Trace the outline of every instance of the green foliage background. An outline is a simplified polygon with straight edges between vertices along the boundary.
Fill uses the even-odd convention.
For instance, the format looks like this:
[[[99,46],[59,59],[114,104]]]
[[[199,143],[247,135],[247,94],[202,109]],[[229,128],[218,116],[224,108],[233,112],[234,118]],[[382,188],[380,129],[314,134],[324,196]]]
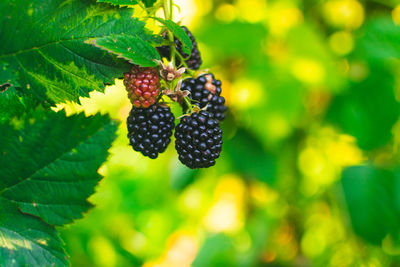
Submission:
[[[156,161],[145,158],[128,146],[126,125],[121,122],[107,160],[96,174],[96,169],[104,159],[117,125],[107,115],[83,116],[82,111],[89,115],[100,112],[124,122],[131,107],[120,79],[102,93],[104,86],[129,67],[121,58],[151,66],[154,51],[147,47],[149,57],[136,57],[124,51],[130,44],[119,32],[127,33],[138,42],[158,43],[139,20],[130,19],[131,11],[123,9],[117,25],[101,24],[104,17],[116,15],[111,11],[103,12],[101,4],[92,10],[70,6],[79,16],[92,18],[84,21],[87,32],[58,31],[54,46],[25,52],[26,47],[33,44],[21,42],[18,47],[7,42],[0,43],[0,90],[5,80],[33,95],[33,100],[22,98],[10,87],[0,97],[1,123],[26,111],[23,121],[11,120],[12,128],[0,125],[2,135],[0,165],[9,167],[0,169],[0,232],[19,246],[17,233],[28,227],[42,233],[50,249],[27,258],[24,250],[18,256],[20,265],[29,265],[36,257],[46,257],[58,266],[66,263],[55,228],[60,232],[72,266],[340,266],[400,266],[399,100],[400,78],[400,1],[358,0],[174,0],[181,8],[181,15],[175,10],[175,21],[182,19],[197,38],[204,62],[222,82],[230,112],[223,124],[224,136],[223,152],[215,167],[203,170],[190,170],[179,163],[173,144]],[[36,103],[57,103],[60,99],[80,102],[56,105],[57,113],[43,110],[30,114]],[[100,179],[104,175],[90,201],[97,206],[84,216],[63,228],[57,227],[80,217],[91,205],[85,200]],[[43,79],[34,79],[29,75],[36,70],[33,59],[48,58],[40,74]],[[25,189],[34,187],[52,193],[38,200]],[[62,37],[80,33],[87,43],[64,42]],[[41,147],[47,138],[63,133],[63,142]],[[38,156],[32,160],[21,160],[17,153],[22,150]],[[66,9],[56,10],[42,19],[61,18]],[[76,171],[73,175],[53,166],[64,166],[67,161]],[[46,173],[59,178],[45,185],[41,183]],[[0,261],[10,255],[0,240]],[[148,29],[159,30],[154,21],[146,21]],[[78,91],[75,86],[83,77],[89,77]],[[87,58],[79,58],[74,51],[86,51]],[[42,132],[48,133],[37,140],[29,137]],[[64,58],[56,51],[73,50]],[[140,16],[144,10],[135,5],[135,15]],[[105,53],[111,46],[118,58]],[[27,219],[16,211],[38,216]],[[110,45],[112,39],[120,40],[118,48]],[[86,125],[81,131],[73,131],[74,125]],[[15,176],[23,182],[12,186]],[[56,193],[62,203],[53,203]],[[37,237],[28,231],[27,236],[33,240]],[[141,1],[150,7],[155,1]],[[79,70],[80,64],[93,68]],[[83,180],[91,185],[80,187]],[[18,69],[17,73],[10,71],[10,66]],[[23,86],[31,84],[34,92]],[[72,57],[77,65],[69,65]],[[9,170],[20,169],[18,174]],[[3,263],[13,266],[13,261]]]

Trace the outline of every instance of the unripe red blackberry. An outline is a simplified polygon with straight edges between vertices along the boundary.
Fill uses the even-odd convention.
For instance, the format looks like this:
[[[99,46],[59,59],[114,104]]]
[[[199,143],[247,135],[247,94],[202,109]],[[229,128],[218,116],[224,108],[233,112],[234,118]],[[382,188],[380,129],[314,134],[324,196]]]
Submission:
[[[198,49],[197,43],[193,35],[188,29],[186,26],[181,26],[191,40],[193,45],[190,58],[185,61],[189,69],[195,70],[199,69],[202,63],[200,52]],[[162,57],[166,57],[169,60],[171,60],[171,54],[170,47],[168,46],[162,46],[157,48],[159,52]],[[174,38],[175,46],[178,53],[181,54],[185,59],[189,56],[183,52],[182,49],[182,43],[176,38]],[[176,65],[179,66],[180,64],[180,59],[177,55],[176,60]],[[166,34],[164,39],[168,39],[168,34]]]
[[[220,121],[224,120],[225,116],[225,112],[227,108],[225,105],[225,98],[219,94],[221,94],[221,81],[215,79],[213,74],[210,73],[199,76],[197,79],[191,78],[187,79],[182,82],[181,90],[186,90],[192,93],[188,96],[194,100],[193,103],[203,109],[207,104],[207,111],[213,114],[214,118]],[[183,103],[183,106],[185,113],[187,109],[187,104]]]
[[[128,97],[133,105],[134,107],[138,108],[142,107],[147,108],[155,103],[158,96],[160,92],[160,79],[157,71],[155,68],[147,67],[142,67],[134,66],[131,71],[124,74],[124,84],[128,93]]]
[[[133,107],[127,120],[128,136],[130,143],[134,150],[141,152],[145,156],[147,156],[153,159],[157,158],[158,154],[164,152],[171,140],[172,132],[174,126],[174,116],[169,107],[165,107],[157,105],[153,105],[148,108],[137,108]]]
[[[222,147],[222,130],[220,129],[218,121],[213,118],[212,114],[206,111],[201,111],[198,113],[193,113],[189,116],[183,117],[177,126],[175,132],[176,141],[175,146],[179,156],[179,160],[188,167],[193,169],[198,168],[205,168],[213,166],[215,164],[215,160],[219,157]]]

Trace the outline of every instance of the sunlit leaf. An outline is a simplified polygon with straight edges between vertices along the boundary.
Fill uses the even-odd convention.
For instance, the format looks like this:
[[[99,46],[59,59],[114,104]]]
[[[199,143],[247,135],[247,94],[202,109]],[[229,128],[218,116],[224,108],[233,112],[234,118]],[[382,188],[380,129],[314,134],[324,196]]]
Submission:
[[[39,219],[29,215],[22,214],[18,209],[17,205],[1,198],[0,199],[0,266],[68,266],[67,259],[65,252],[62,246],[62,242],[53,226],[50,226]]]
[[[190,39],[184,30],[178,25],[174,22],[170,20],[164,20],[160,18],[154,18],[161,23],[170,30],[173,34],[182,44],[182,50],[185,54],[190,55],[193,48],[193,45]]]
[[[139,37],[134,35],[124,34],[119,35],[115,35],[97,38],[87,41],[95,46],[105,50],[118,56],[117,57],[125,59],[131,63],[146,67],[155,66],[158,64],[154,61],[161,59],[156,49],[148,43]]]
[[[89,44],[85,44],[84,41],[91,38],[105,38],[109,36],[121,34],[133,35],[143,39],[142,42],[148,42],[151,36],[144,28],[145,23],[133,18],[131,9],[115,7],[111,5],[88,1],[68,0],[34,1],[22,0],[10,1],[0,1],[0,20],[2,24],[2,35],[0,35],[0,60],[6,63],[8,70],[12,70],[19,85],[23,88],[22,92],[31,95],[41,102],[54,103],[66,101],[78,101],[79,96],[87,96],[90,91],[94,90],[103,91],[105,84],[112,84],[115,78],[121,77],[130,67],[128,63],[109,54]]]
[[[0,125],[2,136],[0,143],[1,150],[0,157],[0,196],[18,205],[19,209],[25,213],[41,217],[46,222],[53,225],[61,225],[83,216],[83,212],[87,211],[92,206],[86,199],[94,192],[94,188],[102,177],[96,171],[107,156],[107,150],[113,140],[116,126],[107,116],[86,117],[82,114],[66,117],[64,113],[44,112],[36,111],[33,117],[27,118],[21,130],[16,130],[8,124]]]

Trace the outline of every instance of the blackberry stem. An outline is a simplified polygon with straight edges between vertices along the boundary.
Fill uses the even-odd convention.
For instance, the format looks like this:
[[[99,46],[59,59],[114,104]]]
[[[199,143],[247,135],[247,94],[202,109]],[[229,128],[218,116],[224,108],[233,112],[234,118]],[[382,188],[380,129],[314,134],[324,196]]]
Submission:
[[[163,0],[163,10],[165,19],[173,20],[173,0]],[[169,30],[167,29],[170,44],[169,44],[171,52],[171,60],[172,60],[174,67],[175,65],[175,58],[176,50],[174,42],[174,37],[173,33]]]
[[[195,73],[196,72],[190,69],[185,61],[185,59],[180,53],[176,53],[180,59],[181,63],[185,68],[187,73],[189,73],[189,75],[194,76]]]
[[[185,96],[184,99],[185,102],[188,107],[189,113],[190,115],[192,112],[192,105],[190,100],[188,96]]]
[[[185,61],[184,57],[179,53],[177,53],[175,46],[174,37],[173,33],[169,30],[167,29],[168,33],[168,37],[170,42],[169,47],[170,45],[171,55],[171,59],[173,63],[173,65],[176,69],[176,62],[175,58],[177,54],[180,58],[181,62],[186,69],[187,72],[192,76],[194,75],[194,71],[190,70],[188,66]],[[174,5],[173,0],[163,0],[163,10],[165,19],[173,20],[173,7]],[[192,113],[192,106],[190,98],[187,96],[185,96],[184,99],[185,102],[188,107],[189,113]],[[173,86],[174,90],[175,92],[175,86]]]

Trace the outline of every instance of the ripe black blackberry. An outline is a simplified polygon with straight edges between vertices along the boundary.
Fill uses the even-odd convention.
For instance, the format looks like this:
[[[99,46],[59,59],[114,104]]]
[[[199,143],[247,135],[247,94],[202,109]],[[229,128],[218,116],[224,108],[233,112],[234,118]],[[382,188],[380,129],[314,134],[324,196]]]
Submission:
[[[225,112],[227,108],[225,105],[225,98],[219,94],[221,94],[221,81],[215,79],[212,73],[202,75],[195,79],[191,78],[184,80],[181,87],[181,90],[186,90],[192,93],[188,96],[194,100],[192,104],[195,104],[201,108],[204,108],[208,103],[207,110],[208,111],[213,114],[214,118],[220,121],[224,120],[225,116]],[[187,104],[183,103],[183,106],[185,113],[187,109]]]
[[[130,72],[124,73],[124,84],[128,93],[128,97],[133,105],[137,108],[143,107],[147,108],[155,103],[160,91],[160,79],[158,75],[157,69],[149,67],[145,67],[133,66]]]
[[[190,58],[186,60],[185,61],[189,69],[195,70],[199,69],[202,63],[200,52],[198,49],[197,43],[193,35],[188,29],[187,27],[183,26],[181,26],[191,40],[193,45]],[[159,52],[159,53],[162,57],[166,57],[169,60],[171,60],[171,54],[170,47],[168,46],[162,46],[157,48]],[[182,43],[176,38],[174,38],[175,45],[177,52],[181,54],[185,59],[189,56],[183,52],[182,49]],[[176,60],[176,65],[179,66],[180,64],[180,59],[177,55]],[[168,34],[166,34],[164,38],[168,40]]]
[[[127,119],[128,135],[130,143],[134,150],[141,152],[145,156],[147,156],[153,159],[157,158],[158,154],[164,152],[171,140],[172,132],[174,125],[174,116],[169,107],[160,106],[156,104],[147,108],[137,108],[133,107]]]
[[[222,147],[222,130],[220,129],[218,121],[213,118],[212,114],[206,111],[201,111],[198,113],[194,113],[189,116],[183,117],[177,126],[175,132],[176,141],[175,146],[179,156],[179,160],[188,167],[193,169],[198,168],[205,168],[213,166],[215,164],[215,160],[219,157]]]

